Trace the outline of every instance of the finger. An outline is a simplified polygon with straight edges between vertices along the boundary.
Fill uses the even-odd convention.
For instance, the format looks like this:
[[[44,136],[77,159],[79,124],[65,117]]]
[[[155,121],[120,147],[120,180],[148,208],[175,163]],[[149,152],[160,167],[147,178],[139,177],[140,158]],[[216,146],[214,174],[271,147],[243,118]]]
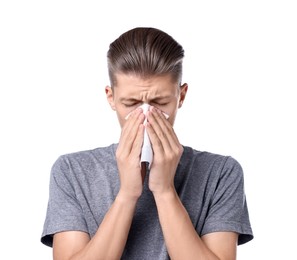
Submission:
[[[140,124],[138,128],[138,131],[131,150],[131,155],[134,157],[140,158],[141,150],[143,144],[144,134],[144,125],[142,124]]]
[[[123,150],[125,155],[130,153],[134,142],[137,135],[139,125],[143,123],[144,119],[144,116],[139,109],[136,109],[136,110],[132,112],[124,126],[122,130],[118,148],[119,150]]]
[[[151,142],[153,142],[156,137],[159,140],[162,145],[164,149],[170,149],[171,147],[172,137],[171,139],[172,132],[171,134],[172,129],[171,125],[166,119],[162,113],[158,113],[156,109],[152,108],[150,112],[149,110],[148,116],[148,120],[151,127],[153,128],[154,132],[150,138],[152,138]]]
[[[154,154],[159,156],[163,154],[164,154],[165,151],[163,150],[165,149],[162,143],[157,134],[152,126],[150,122],[147,122],[146,127],[147,132],[151,143]]]
[[[168,116],[166,117],[160,109],[156,108],[154,108],[153,111],[155,110],[158,113],[153,113],[154,117],[155,115],[156,120],[165,133],[165,134],[168,139],[170,143],[174,143],[172,142],[179,144],[179,141],[171,123],[167,120]]]

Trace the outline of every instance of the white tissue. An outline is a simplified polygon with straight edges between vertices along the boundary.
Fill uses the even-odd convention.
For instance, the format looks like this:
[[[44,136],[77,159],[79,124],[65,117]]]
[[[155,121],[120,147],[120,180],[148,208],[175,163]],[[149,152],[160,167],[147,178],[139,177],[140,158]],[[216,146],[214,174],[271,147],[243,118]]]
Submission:
[[[153,151],[151,145],[151,141],[150,143],[149,137],[147,133],[146,128],[144,132],[144,137],[142,149],[140,162],[147,162],[148,164],[148,168],[150,168],[153,158]],[[148,110],[149,110],[150,105],[146,103],[145,103],[140,106],[143,110],[143,112],[146,116]],[[163,113],[167,120],[168,118],[170,116],[163,112]],[[144,125],[146,124],[147,120],[145,117]],[[126,117],[127,120],[130,114],[130,112]]]
[[[140,161],[143,162],[147,162],[148,164],[148,168],[150,168],[151,162],[152,164],[153,156],[153,152],[151,147],[151,143],[148,136],[147,131],[145,128],[144,135],[143,145],[142,148],[141,157]],[[143,112],[146,116],[146,114],[149,109],[149,105],[145,103],[140,107],[143,109]],[[147,121],[147,119],[145,119],[144,124],[145,125]]]

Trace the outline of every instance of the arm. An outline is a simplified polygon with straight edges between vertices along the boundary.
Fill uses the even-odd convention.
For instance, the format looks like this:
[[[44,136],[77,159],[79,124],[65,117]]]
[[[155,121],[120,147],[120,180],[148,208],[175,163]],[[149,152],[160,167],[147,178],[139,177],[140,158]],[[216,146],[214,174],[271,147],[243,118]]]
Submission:
[[[226,259],[230,260],[236,258],[237,234],[232,232],[218,232],[209,234],[200,238],[195,229],[186,210],[182,204],[175,190],[174,183],[174,178],[177,166],[183,151],[183,149],[176,136],[171,125],[158,110],[152,109],[149,114],[147,128],[148,133],[151,141],[155,156],[150,172],[149,187],[153,194],[156,202],[160,222],[168,252],[171,259],[212,259],[216,260],[221,259]]]
[[[169,255],[170,255],[171,259],[193,259],[197,260],[201,259],[205,259],[224,260],[222,259],[231,260],[236,259],[236,251],[238,234],[231,232],[219,232],[211,233],[200,238],[197,233],[192,223],[186,210],[179,199],[174,189],[163,194],[154,194],[159,216],[160,222],[165,240]]]
[[[119,194],[111,207],[105,216],[99,228],[94,237],[90,240],[89,236],[87,233],[76,231],[61,232],[54,235],[53,252],[55,260],[78,259],[120,259],[124,248],[132,221],[137,200],[132,200]]]
[[[103,259],[120,259],[126,243],[138,199],[141,195],[143,186],[142,171],[139,161],[143,137],[144,128],[142,124],[144,120],[144,116],[141,111],[137,111],[129,117],[129,119],[123,128],[118,148],[116,154],[121,186],[118,194],[113,204],[106,214],[96,233],[91,240],[86,232],[72,231],[61,232],[54,235],[53,252],[55,260],[73,260],[77,259],[81,260],[86,259],[90,260]]]

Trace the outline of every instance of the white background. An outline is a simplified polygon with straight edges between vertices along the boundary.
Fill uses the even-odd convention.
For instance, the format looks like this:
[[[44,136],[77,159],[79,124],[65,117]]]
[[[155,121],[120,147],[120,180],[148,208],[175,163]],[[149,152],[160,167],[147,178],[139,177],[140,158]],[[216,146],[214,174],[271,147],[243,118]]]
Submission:
[[[296,122],[297,52],[297,12],[295,1],[265,1],[261,0],[241,1],[106,1],[35,1],[31,0],[23,1],[3,0],[0,4],[0,150],[0,167],[1,171],[0,192],[1,215],[0,220],[1,244],[0,259],[51,259],[51,249],[41,244],[40,239],[47,204],[49,173],[53,163],[60,154],[103,146],[118,141],[119,129],[116,116],[106,102],[104,88],[108,83],[106,64],[106,54],[109,43],[125,31],[137,26],[152,26],[165,30],[185,47],[184,79],[189,85],[188,96],[177,117],[175,128],[181,142],[194,148],[234,156],[244,167],[246,192],[255,239],[238,248],[238,260],[297,259],[296,246],[296,186],[294,177],[297,173],[296,134]]]

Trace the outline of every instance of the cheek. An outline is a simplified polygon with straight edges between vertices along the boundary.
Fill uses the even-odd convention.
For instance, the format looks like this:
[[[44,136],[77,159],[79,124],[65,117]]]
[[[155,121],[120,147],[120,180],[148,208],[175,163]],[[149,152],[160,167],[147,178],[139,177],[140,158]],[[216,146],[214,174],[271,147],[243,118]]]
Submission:
[[[124,125],[126,120],[121,116],[118,114],[117,115],[118,119],[121,129]]]
[[[168,121],[171,122],[172,119],[172,122],[175,120],[176,114],[178,110],[178,107],[176,103],[174,103],[167,107],[162,108],[164,109],[161,108],[161,110],[165,113],[169,115]]]
[[[122,128],[126,120],[125,119],[122,115],[117,112],[116,111],[118,119],[118,120],[120,124],[120,125]]]
[[[175,119],[175,115],[174,115],[172,116],[171,116],[167,119],[172,126],[174,125]]]
[[[120,125],[121,127],[121,129],[124,125],[125,124],[127,115],[131,112],[133,112],[127,109],[122,110],[124,109],[121,110],[116,110],[117,117]]]
[[[173,127],[175,120],[177,112],[175,109],[170,115],[169,113],[169,118],[167,119]]]

